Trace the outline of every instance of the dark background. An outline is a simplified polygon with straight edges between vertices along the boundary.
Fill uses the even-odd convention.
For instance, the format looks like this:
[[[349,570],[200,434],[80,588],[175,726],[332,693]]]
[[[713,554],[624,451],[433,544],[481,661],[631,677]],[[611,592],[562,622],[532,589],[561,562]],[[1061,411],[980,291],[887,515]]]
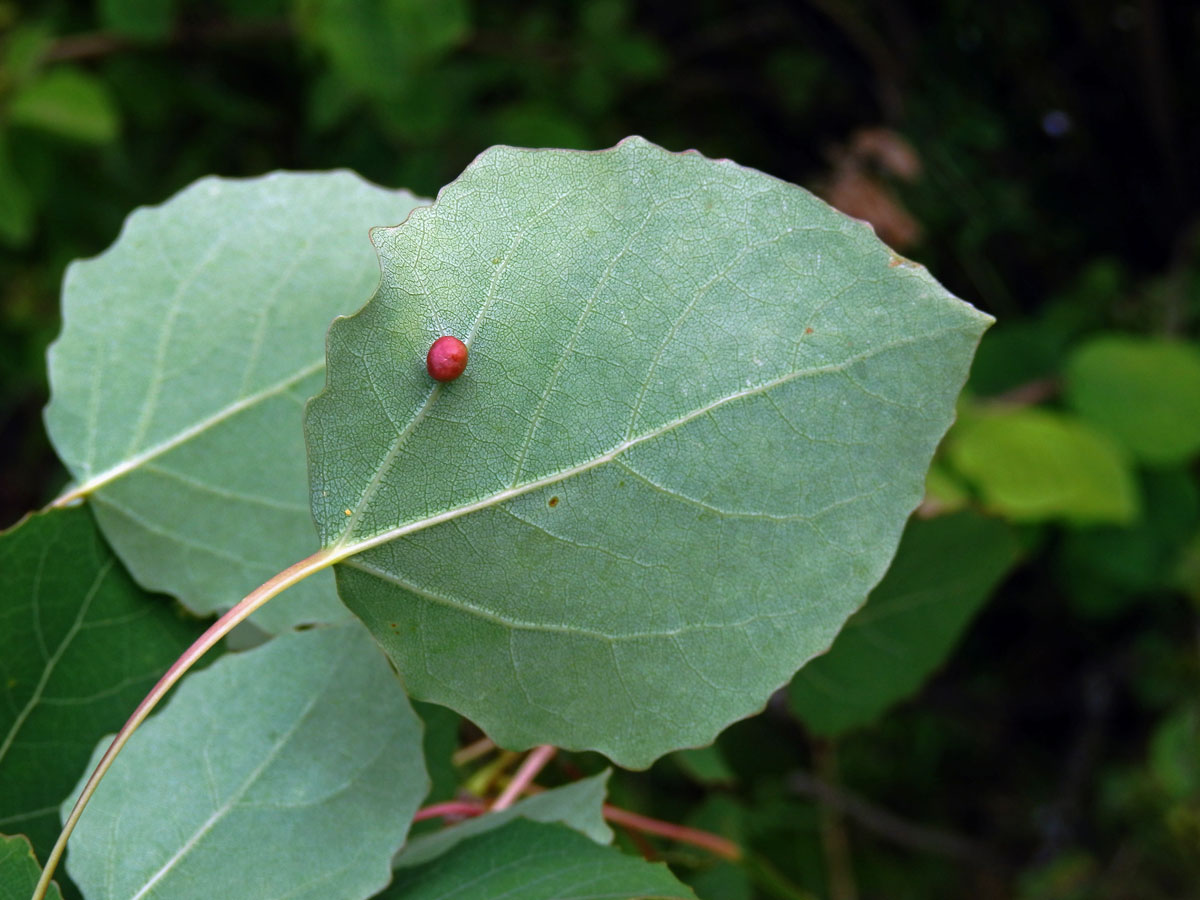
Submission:
[[[884,238],[1001,322],[986,338],[969,389],[983,397],[1009,392],[1054,407],[1062,356],[1081,338],[1102,330],[1193,338],[1200,304],[1200,7],[1188,2],[877,2],[490,2],[459,0],[226,0],[222,3],[0,2],[0,526],[47,501],[65,479],[44,437],[45,348],[56,332],[59,282],[68,261],[104,250],[134,206],[160,202],[203,174],[252,175],[275,169],[353,168],[378,183],[431,196],[491,143],[601,149],[634,132],[672,149],[730,158],[818,191],[850,213],[871,220]],[[1176,579],[1121,580],[1104,571],[1104,552],[1051,525],[1025,529],[1026,557],[924,695],[832,749],[777,709],[728,731],[720,745],[737,777],[733,785],[704,781],[667,764],[616,788],[657,814],[736,830],[756,854],[743,873],[701,872],[713,897],[1200,897],[1200,782],[1183,804],[1160,784],[1179,747],[1161,735],[1200,694],[1198,607]],[[797,766],[815,769],[868,806],[835,816],[788,787]],[[1185,520],[1182,531],[1196,527],[1194,466],[1160,488]],[[1182,551],[1176,532],[1148,539],[1172,572]],[[1100,609],[1078,597],[1094,590],[1117,598]]]

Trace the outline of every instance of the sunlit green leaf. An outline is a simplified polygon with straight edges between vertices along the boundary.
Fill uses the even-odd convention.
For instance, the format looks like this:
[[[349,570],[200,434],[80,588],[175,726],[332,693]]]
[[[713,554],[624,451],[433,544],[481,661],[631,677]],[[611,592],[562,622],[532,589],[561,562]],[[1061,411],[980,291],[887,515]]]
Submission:
[[[68,871],[90,900],[159,896],[173,900],[210,900],[215,897],[303,900],[370,896],[388,884],[391,861],[429,784],[421,757],[421,727],[385,658],[359,625],[294,631],[246,653],[230,654],[183,683],[164,711],[143,725],[116,761],[80,821],[67,858]]]
[[[1017,521],[1060,519],[1081,523],[1127,523],[1137,515],[1139,504],[1136,486],[1127,457],[1111,439],[1073,416],[1037,408],[1015,408],[974,414],[955,427],[948,440],[948,455],[955,468],[976,487],[989,509]]]
[[[800,670],[789,689],[790,703],[811,731],[832,737],[872,721],[894,703],[912,694],[949,654],[968,623],[1016,559],[1017,545],[1012,530],[1001,521],[967,513],[910,522],[889,573],[871,594],[865,606],[850,618],[829,651]]]
[[[22,86],[11,100],[8,109],[8,118],[12,124],[37,129],[70,139],[92,143],[107,143],[116,137],[119,125],[118,111],[105,83],[89,73],[73,67],[56,66]]]
[[[120,727],[142,696],[199,632],[197,624],[182,621],[163,598],[149,597],[134,584],[103,541],[86,508],[35,514],[0,536],[0,831],[26,833],[44,859],[59,831],[58,806],[76,782],[98,738]]]
[[[505,900],[626,900],[696,900],[692,891],[677,881],[664,863],[652,863],[597,844],[565,827],[520,820],[462,843],[447,854],[423,866],[399,871],[393,885],[379,897],[383,900]]]
[[[1139,459],[1157,465],[1185,462],[1200,451],[1200,352],[1193,344],[1125,335],[1109,335],[1091,340],[1073,353],[1066,367],[1066,396],[1071,405],[1084,417],[1114,435]]]
[[[665,151],[636,137],[600,154],[493,148],[400,228],[373,231],[384,272],[380,290],[362,311],[330,328],[327,388],[307,408],[313,507],[324,544],[338,560],[339,592],[392,656],[413,695],[460,710],[506,747],[544,743],[600,750],[626,765],[643,766],[668,750],[707,743],[730,721],[751,714],[808,659],[823,650],[887,567],[908,513],[920,501],[929,457],[953,415],[953,403],[987,317],[946,293],[923,269],[895,257],[863,223],[848,219],[799,188],[727,161]],[[437,386],[424,372],[423,358],[434,337],[454,332],[470,344],[471,360],[459,381]]]
[[[204,178],[163,205],[133,212],[115,245],[99,257],[72,264],[64,278],[64,330],[49,352],[52,399],[45,414],[50,436],[60,456],[91,501],[107,538],[142,585],[175,595],[198,613],[229,606],[274,574],[317,548],[309,507],[300,408],[322,382],[324,332],[331,318],[361,306],[378,279],[378,265],[366,236],[370,226],[401,221],[418,201],[407,193],[383,190],[347,172],[275,175],[244,181]],[[273,631],[297,621],[330,621],[345,616],[327,576],[311,578],[257,614],[255,621]]]

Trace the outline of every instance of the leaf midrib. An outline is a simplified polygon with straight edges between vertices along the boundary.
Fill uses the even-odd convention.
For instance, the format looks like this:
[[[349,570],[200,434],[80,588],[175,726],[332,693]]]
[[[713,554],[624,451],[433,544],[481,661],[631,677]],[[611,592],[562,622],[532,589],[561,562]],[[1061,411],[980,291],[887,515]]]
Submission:
[[[325,368],[325,359],[323,357],[314,363],[310,363],[287,377],[253,394],[241,398],[203,419],[116,465],[87,479],[58,497],[51,505],[58,507],[67,505],[90,494],[145,464],[183,445],[229,419],[267,400],[284,393],[296,385]]]
[[[416,532],[508,501],[532,492],[564,481],[606,464],[634,447],[659,437],[733,402],[762,394],[801,378],[838,373],[886,351],[930,340],[962,329],[946,328],[879,345],[833,364],[794,371],[762,383],[727,394],[642,434],[622,441],[614,447],[583,462],[527,483],[500,490],[479,499],[424,518],[405,523],[375,535],[352,540],[353,526],[363,508],[361,503],[347,520],[347,528],[337,540],[327,546],[329,563],[337,563],[357,554]]]

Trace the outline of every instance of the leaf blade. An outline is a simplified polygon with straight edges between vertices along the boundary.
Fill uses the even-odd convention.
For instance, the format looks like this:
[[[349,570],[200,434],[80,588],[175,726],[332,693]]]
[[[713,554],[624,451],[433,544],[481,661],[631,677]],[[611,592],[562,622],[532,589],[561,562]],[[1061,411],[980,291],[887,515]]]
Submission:
[[[230,606],[258,584],[316,548],[306,492],[306,459],[298,430],[303,402],[318,388],[324,366],[320,336],[332,316],[351,310],[367,296],[379,273],[364,234],[371,225],[402,220],[419,201],[405,192],[386,191],[346,172],[282,173],[249,180],[202,179],[162,205],[133,212],[112,248],[94,259],[73,263],[64,279],[64,329],[48,354],[52,397],[45,416],[52,442],[79,485],[73,494],[90,496],[105,534],[142,585],[173,594],[201,614]],[[268,606],[254,617],[261,626],[276,631],[298,621],[328,621],[347,617],[332,594],[331,578],[322,575],[296,588],[286,604]]]
[[[868,232],[803,191],[759,173],[632,139],[597,154],[493,148],[400,228],[373,231],[385,275],[374,300],[330,329],[326,389],[310,403],[306,419],[314,511],[324,543],[339,556],[338,591],[389,651],[414,695],[458,709],[508,747],[544,743],[601,750],[623,764],[641,766],[670,749],[707,743],[728,722],[751,713],[804,661],[822,650],[887,565],[904,519],[922,497],[924,473],[987,317],[953,298],[922,270],[895,257]],[[472,348],[467,372],[452,385],[432,386],[419,367],[425,348],[442,333],[455,333]]]
[[[147,597],[128,577],[101,538],[88,510],[80,508],[32,515],[0,537],[0,595],[8,599],[0,610],[0,741],[0,828],[25,832],[44,859],[59,833],[57,805],[73,786],[97,739],[121,726],[132,707],[201,629],[185,621],[158,598]]]
[[[142,896],[161,891],[173,897],[212,897],[214,892],[261,897],[368,896],[388,883],[389,865],[429,784],[421,758],[421,727],[391,669],[360,626],[329,626],[285,634],[254,650],[228,656],[183,683],[165,710],[142,726],[108,774],[78,826],[67,861],[68,871],[89,897],[109,898]],[[225,721],[254,723],[230,743]],[[263,866],[260,855],[290,861],[285,868]]]
[[[454,897],[463,900],[487,900],[518,896],[532,900],[594,900],[601,898],[639,898],[669,900],[696,900],[693,892],[676,880],[664,863],[651,863],[625,855],[614,848],[601,846],[564,827],[519,820],[499,829],[470,839],[439,858],[420,867],[400,871],[393,886],[381,896],[385,900],[404,897],[419,900]]]

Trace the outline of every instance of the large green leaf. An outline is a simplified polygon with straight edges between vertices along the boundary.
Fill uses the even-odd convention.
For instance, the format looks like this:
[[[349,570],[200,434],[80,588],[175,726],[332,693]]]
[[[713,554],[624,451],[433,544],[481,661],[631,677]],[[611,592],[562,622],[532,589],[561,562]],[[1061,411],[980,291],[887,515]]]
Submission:
[[[399,871],[395,882],[379,900],[553,900],[675,900],[696,900],[693,892],[676,880],[664,863],[650,863],[624,854],[612,847],[603,847],[562,826],[519,820],[463,843],[449,853],[421,867]]]
[[[161,598],[149,598],[135,585],[105,545],[86,508],[32,515],[0,538],[0,830],[25,832],[44,859],[59,832],[58,806],[76,782],[98,738],[120,727],[142,696],[199,632],[196,624],[182,621]]]
[[[372,231],[384,270],[379,292],[363,310],[329,330],[327,389],[309,404],[307,420],[314,511],[323,542],[338,565],[339,592],[393,657],[413,695],[458,709],[507,747],[544,743],[601,750],[624,765],[643,766],[670,749],[706,743],[729,721],[751,714],[805,661],[823,650],[887,567],[908,512],[920,501],[929,456],[953,417],[953,404],[987,317],[949,295],[922,269],[890,253],[863,223],[846,218],[801,189],[726,161],[669,152],[635,137],[600,153],[493,148],[402,227]],[[470,344],[471,361],[459,381],[436,386],[422,370],[426,348],[441,333],[456,333]]]
[[[1112,434],[1138,458],[1152,464],[1161,465],[1185,462],[1200,451],[1200,350],[1191,344],[1123,335],[1108,335],[1088,341],[1071,356],[1066,368],[1066,397],[1079,413]]]
[[[515,819],[526,819],[543,823],[559,823],[581,833],[598,843],[611,843],[612,831],[604,821],[603,812],[608,776],[607,772],[525,798],[507,809],[487,813],[415,838],[404,847],[394,860],[395,868],[408,868],[420,865],[446,853],[464,840],[504,826]]]
[[[183,683],[165,711],[143,725],[114,764],[78,825],[67,859],[68,871],[90,900],[156,896],[180,900],[230,897],[326,900],[331,897],[368,897],[384,887],[390,878],[390,863],[429,784],[421,756],[421,727],[387,661],[361,627],[355,624],[291,632],[249,652],[228,655]]]
[[[64,280],[64,330],[48,354],[52,397],[45,416],[55,448],[96,508],[97,518],[120,557],[144,586],[173,594],[199,613],[227,607],[278,571],[317,548],[307,500],[305,455],[300,430],[302,404],[322,383],[322,334],[331,318],[360,306],[378,279],[378,266],[366,237],[369,226],[401,221],[418,201],[407,193],[385,191],[347,172],[273,175],[245,181],[205,178],[161,206],[133,212],[114,246],[97,258],[72,264]],[[257,615],[256,622],[274,631],[292,622],[329,620],[344,616],[328,578],[316,577]]]
[[[926,521],[916,520],[909,523],[893,564],[864,607],[850,618],[829,651],[800,670],[789,689],[791,704],[813,732],[831,737],[873,720],[890,705],[916,691],[952,649],[967,624],[1017,558],[1017,544],[1012,530],[1001,521],[966,513]]]

